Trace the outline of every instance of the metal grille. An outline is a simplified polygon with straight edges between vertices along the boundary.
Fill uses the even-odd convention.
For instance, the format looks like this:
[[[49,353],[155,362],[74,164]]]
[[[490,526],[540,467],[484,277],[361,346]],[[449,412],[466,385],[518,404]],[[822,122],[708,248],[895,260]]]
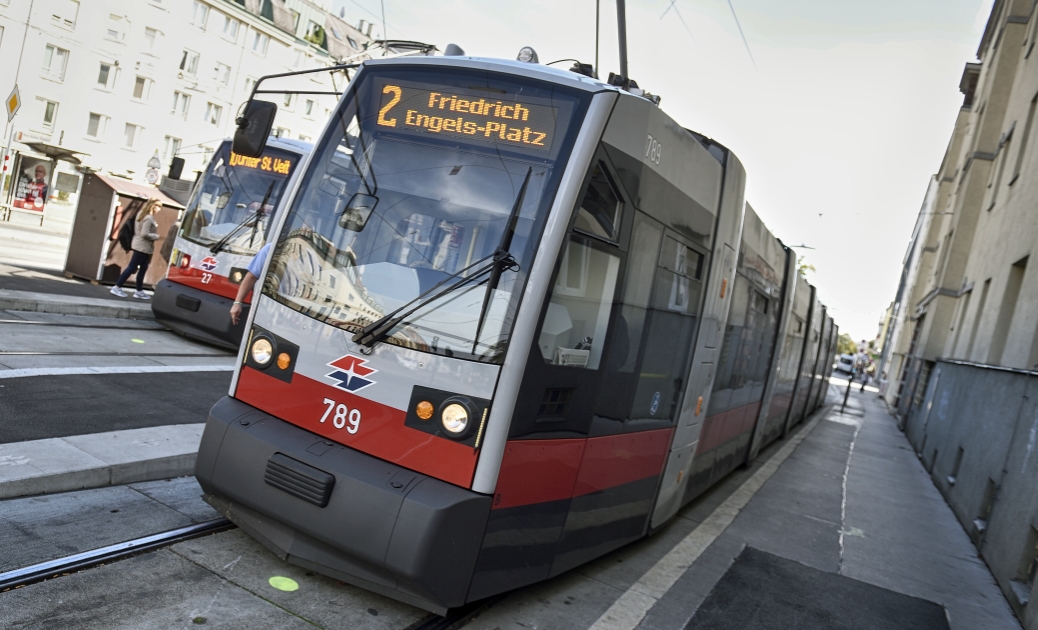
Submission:
[[[176,296],[176,305],[181,308],[195,312],[199,311],[200,305],[200,300],[181,294]]]
[[[266,483],[309,503],[322,507],[327,505],[334,483],[334,476],[280,453],[276,453],[268,460],[264,478]]]

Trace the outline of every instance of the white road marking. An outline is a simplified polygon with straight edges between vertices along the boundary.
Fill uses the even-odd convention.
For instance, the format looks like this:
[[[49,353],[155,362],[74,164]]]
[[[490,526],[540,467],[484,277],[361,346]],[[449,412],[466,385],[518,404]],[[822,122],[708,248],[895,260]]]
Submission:
[[[725,530],[770,477],[815,427],[822,418],[820,413],[810,423],[785,443],[780,450],[766,462],[707,518],[662,558],[633,585],[592,625],[590,630],[633,630],[642,620],[651,608],[656,604],[699,557]]]
[[[118,366],[96,367],[73,367],[31,368],[0,370],[0,379],[41,376],[66,375],[108,374],[147,373],[198,372],[233,371],[234,364],[223,365],[169,366]]]

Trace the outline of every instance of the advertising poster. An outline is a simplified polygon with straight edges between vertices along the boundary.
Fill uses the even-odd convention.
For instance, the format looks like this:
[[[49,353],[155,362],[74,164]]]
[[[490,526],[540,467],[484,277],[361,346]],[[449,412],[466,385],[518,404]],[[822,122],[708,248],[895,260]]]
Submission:
[[[52,160],[21,156],[11,203],[13,207],[28,210],[43,211],[49,195],[51,178],[54,170]]]

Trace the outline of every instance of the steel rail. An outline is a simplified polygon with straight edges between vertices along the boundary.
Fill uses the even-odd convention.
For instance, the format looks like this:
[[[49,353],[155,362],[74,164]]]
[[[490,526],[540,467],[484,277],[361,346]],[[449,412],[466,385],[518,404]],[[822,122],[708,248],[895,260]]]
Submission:
[[[504,598],[506,594],[499,594],[449,610],[446,616],[431,614],[406,627],[404,630],[452,630],[471,621]]]
[[[229,358],[235,356],[229,353],[225,354],[205,353],[165,353],[157,352],[153,353],[111,352],[93,352],[89,351],[77,352],[24,351],[0,351],[0,356],[82,356],[115,357],[199,357],[222,358]]]
[[[168,330],[156,323],[155,327],[127,326],[123,326],[100,324],[93,324],[73,323],[20,320],[0,319],[0,325],[15,324],[45,326],[58,326],[64,328],[112,329],[125,330],[144,330],[165,331]]]
[[[224,517],[188,526],[131,540],[5,572],[0,574],[0,593],[23,586],[117,560],[133,555],[213,533],[217,533],[237,526]]]

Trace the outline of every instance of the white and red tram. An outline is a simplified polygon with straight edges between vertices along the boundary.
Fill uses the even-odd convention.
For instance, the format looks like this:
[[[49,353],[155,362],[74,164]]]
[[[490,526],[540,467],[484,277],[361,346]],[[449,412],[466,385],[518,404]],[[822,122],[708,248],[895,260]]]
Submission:
[[[826,378],[836,331],[796,268],[793,253],[771,235],[744,201],[744,169],[728,148],[678,125],[650,100],[584,75],[529,63],[457,56],[366,61],[358,70],[287,199],[228,397],[215,404],[206,425],[195,472],[208,501],[281,558],[436,612],[557,575],[658,529],[695,496],[800,421],[825,397],[810,394]],[[244,117],[261,132],[275,106],[252,101]]]
[[[235,326],[228,313],[251,259],[274,233],[271,228],[277,221],[276,211],[283,194],[290,186],[298,165],[313,147],[305,142],[271,137],[259,157],[245,157],[232,152],[230,141],[223,141],[195,186],[178,230],[166,278],[156,284],[152,307],[156,320],[176,332],[222,346],[236,348],[240,346],[245,326],[244,317]],[[251,303],[250,295],[243,301]]]

